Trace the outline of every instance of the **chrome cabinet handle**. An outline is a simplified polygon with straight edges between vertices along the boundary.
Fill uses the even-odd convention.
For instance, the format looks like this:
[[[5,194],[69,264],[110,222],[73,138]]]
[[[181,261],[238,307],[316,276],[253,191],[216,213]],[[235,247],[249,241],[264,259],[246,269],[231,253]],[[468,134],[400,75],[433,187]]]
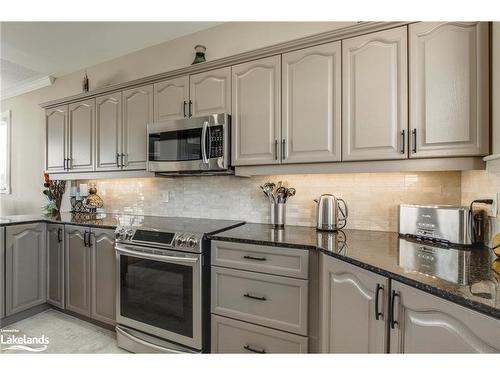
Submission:
[[[416,153],[417,151],[417,130],[416,128],[412,130],[412,139],[413,137],[412,146],[412,153]]]
[[[72,169],[72,160],[73,159],[69,158],[67,160],[67,169],[70,170]]]
[[[400,153],[403,154],[405,153],[405,130],[402,130],[401,133],[401,146]]]
[[[285,160],[287,156],[286,153],[286,141],[284,138],[282,141],[282,160]]]
[[[183,104],[183,116],[186,117],[187,117],[186,111],[187,101],[184,101]]]
[[[274,149],[275,156],[275,160],[278,160],[278,140],[275,140],[275,151]]]
[[[378,283],[377,283],[375,295],[375,319],[378,320],[381,318],[383,319],[383,313],[381,312],[379,312],[379,295],[381,290],[383,292],[384,289],[383,286]]]
[[[66,163],[67,163],[67,159],[65,157],[63,160],[63,169],[66,170],[67,170]]]
[[[399,327],[399,323],[396,319],[395,321],[395,299],[398,297],[400,297],[399,293],[393,290],[392,292],[391,303],[391,307],[390,312],[391,310],[390,323],[391,329],[394,329],[396,326],[397,324]]]
[[[266,354],[266,351],[264,349],[260,349],[254,348],[247,344],[243,346],[244,349],[251,352],[259,354]]]
[[[266,297],[262,296],[256,296],[252,295],[249,293],[245,293],[243,296],[247,298],[253,299],[261,301],[266,301],[267,299]]]

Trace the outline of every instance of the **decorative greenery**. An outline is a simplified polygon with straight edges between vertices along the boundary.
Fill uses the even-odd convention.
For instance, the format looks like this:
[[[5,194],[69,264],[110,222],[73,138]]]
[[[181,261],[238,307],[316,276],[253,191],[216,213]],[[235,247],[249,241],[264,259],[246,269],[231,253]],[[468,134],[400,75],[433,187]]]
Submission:
[[[43,194],[47,197],[48,203],[44,206],[42,208],[45,214],[55,216],[59,213],[63,195],[65,191],[66,181],[51,180],[48,173],[44,173],[44,184],[45,190],[43,190]]]

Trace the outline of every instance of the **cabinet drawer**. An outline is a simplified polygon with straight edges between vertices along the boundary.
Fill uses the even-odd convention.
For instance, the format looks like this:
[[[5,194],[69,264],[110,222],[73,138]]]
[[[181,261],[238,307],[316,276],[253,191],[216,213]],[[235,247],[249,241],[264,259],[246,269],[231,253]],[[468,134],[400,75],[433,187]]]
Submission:
[[[245,244],[222,241],[212,241],[212,264],[219,266],[259,272],[308,279],[308,251],[299,249],[286,248]]]
[[[264,354],[283,353],[308,353],[308,338],[264,327],[223,317],[216,315],[212,315],[212,331],[211,335],[212,339],[211,348],[211,353],[260,353]]]
[[[252,272],[222,268],[213,266],[212,271],[212,312],[217,314],[300,334],[307,335],[307,313],[308,291],[308,281],[285,277],[268,275]]]

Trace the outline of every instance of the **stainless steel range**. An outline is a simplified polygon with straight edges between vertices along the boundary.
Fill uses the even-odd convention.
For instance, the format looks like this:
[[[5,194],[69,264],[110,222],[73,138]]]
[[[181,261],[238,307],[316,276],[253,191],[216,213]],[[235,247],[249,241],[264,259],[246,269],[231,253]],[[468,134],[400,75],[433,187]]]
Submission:
[[[168,353],[204,352],[209,350],[210,334],[210,266],[209,241],[206,236],[244,223],[242,222],[180,218],[158,218],[156,223],[146,223],[138,228],[118,228],[116,241],[117,273],[116,328],[118,345],[126,350],[139,353],[159,352]]]

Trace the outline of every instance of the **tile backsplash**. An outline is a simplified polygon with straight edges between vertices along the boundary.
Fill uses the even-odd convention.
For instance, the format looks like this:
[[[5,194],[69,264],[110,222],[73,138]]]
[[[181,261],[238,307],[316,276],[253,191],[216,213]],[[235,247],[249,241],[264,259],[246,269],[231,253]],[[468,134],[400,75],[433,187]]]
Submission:
[[[193,217],[244,220],[248,222],[268,223],[270,213],[269,202],[258,186],[267,181],[282,181],[287,186],[296,188],[297,194],[288,201],[286,220],[289,225],[315,226],[315,204],[313,200],[323,193],[332,193],[346,200],[349,210],[349,215],[347,228],[389,231],[397,231],[398,223],[398,205],[402,203],[431,204],[461,204],[461,172],[424,172],[422,173],[376,173],[255,176],[250,178],[230,176],[209,176],[197,177],[95,180],[99,194],[104,199],[106,212],[126,212],[148,215]],[[76,181],[79,183],[91,181]]]

